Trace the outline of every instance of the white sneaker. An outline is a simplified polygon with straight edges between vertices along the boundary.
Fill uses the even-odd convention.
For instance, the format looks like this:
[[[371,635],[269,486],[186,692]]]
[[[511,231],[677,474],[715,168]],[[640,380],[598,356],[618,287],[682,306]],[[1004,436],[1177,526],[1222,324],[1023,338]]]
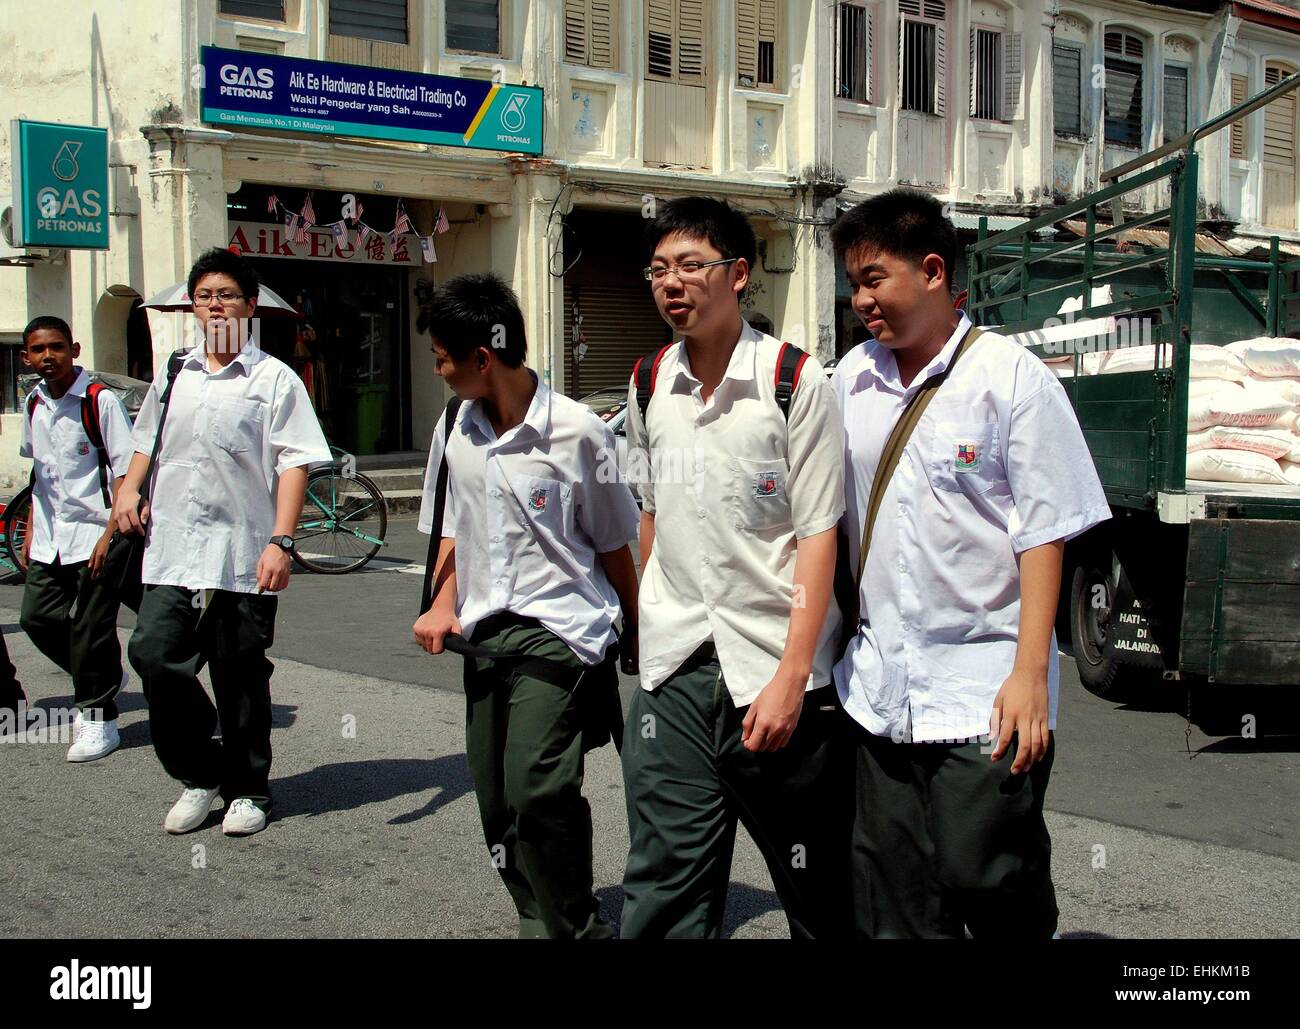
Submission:
[[[116,720],[96,721],[79,718],[76,722],[76,736],[65,758],[70,762],[85,762],[102,758],[118,748],[120,744],[120,737]]]
[[[217,788],[208,789],[198,788],[187,788],[169,811],[164,822],[164,827],[168,833],[177,834],[186,833],[200,826],[214,806],[219,809],[222,805]]]
[[[251,799],[240,797],[232,802],[223,820],[222,827],[223,833],[229,836],[248,836],[260,831],[266,826],[266,814]]]

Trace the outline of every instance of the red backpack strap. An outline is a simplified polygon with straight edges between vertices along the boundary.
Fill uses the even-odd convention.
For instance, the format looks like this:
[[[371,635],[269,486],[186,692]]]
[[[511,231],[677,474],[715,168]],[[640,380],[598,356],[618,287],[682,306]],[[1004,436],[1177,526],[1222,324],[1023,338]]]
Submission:
[[[778,357],[774,379],[775,397],[784,417],[788,421],[790,407],[794,391],[797,387],[803,366],[809,355],[801,349],[786,342],[782,342]]]
[[[29,424],[34,415],[34,412],[38,404],[42,403],[41,397],[34,387],[26,399],[26,412]]]
[[[93,382],[88,385],[81,403],[81,417],[83,428],[90,442],[96,451],[100,482],[101,494],[106,508],[111,508],[112,504],[109,488],[109,461],[100,421],[99,396],[106,388],[103,383]]]
[[[637,404],[643,424],[645,426],[648,408],[655,386],[659,366],[666,353],[673,346],[670,342],[652,355],[648,354],[637,360],[633,368],[632,379],[635,385]]]

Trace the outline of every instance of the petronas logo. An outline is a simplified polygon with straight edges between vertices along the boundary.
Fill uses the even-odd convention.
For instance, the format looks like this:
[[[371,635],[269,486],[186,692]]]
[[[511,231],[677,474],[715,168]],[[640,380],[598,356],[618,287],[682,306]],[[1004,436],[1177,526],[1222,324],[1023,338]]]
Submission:
[[[82,142],[66,141],[62,145],[56,155],[52,167],[53,174],[62,181],[69,182],[76,179],[79,171],[77,157],[82,146]]]
[[[529,98],[528,94],[516,94],[510,98],[501,113],[501,122],[504,128],[511,132],[518,132],[523,129],[526,123],[524,111]]]

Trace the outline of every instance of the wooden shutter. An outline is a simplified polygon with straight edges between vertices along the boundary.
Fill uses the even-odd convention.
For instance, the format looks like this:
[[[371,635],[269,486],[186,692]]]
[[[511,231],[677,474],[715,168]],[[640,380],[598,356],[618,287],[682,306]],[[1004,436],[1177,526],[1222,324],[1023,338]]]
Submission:
[[[1163,104],[1164,142],[1168,142],[1181,136],[1188,130],[1189,118],[1189,73],[1187,67],[1165,65],[1163,79]]]
[[[1082,114],[1082,50],[1073,46],[1053,44],[1053,95],[1054,129],[1056,133],[1083,134]]]
[[[570,63],[581,64],[596,68],[614,68],[616,60],[615,0],[564,0],[564,60]]]
[[[757,84],[758,54],[759,33],[758,28],[759,0],[736,0],[736,43],[738,84],[751,88]]]
[[[333,35],[367,39],[404,45],[409,42],[407,0],[329,0],[329,33]]]
[[[678,48],[677,79],[682,84],[704,86],[706,82],[706,0],[677,0],[677,44]]]
[[[1263,156],[1266,161],[1293,166],[1295,159],[1296,95],[1292,93],[1277,99],[1264,108],[1265,120]],[[1277,84],[1286,75],[1280,67],[1270,66],[1265,70],[1265,87]]]
[[[876,6],[871,6],[867,10],[866,35],[866,101],[873,104],[877,102],[877,88],[875,84],[876,72],[876,64],[874,48],[877,34],[876,27]]]
[[[1232,158],[1245,159],[1247,155],[1246,119],[1241,119],[1230,126],[1230,152]],[[1246,100],[1248,85],[1247,76],[1233,74],[1230,81],[1230,106],[1237,106]]]
[[[1023,83],[1023,47],[1022,34],[1017,32],[1003,33],[1003,91],[1001,116],[1003,120],[1012,121],[1020,118]]]
[[[673,0],[647,0],[647,76],[669,79],[673,78],[674,22]]]
[[[219,10],[222,15],[238,17],[251,17],[280,22],[285,20],[284,4],[283,0],[220,0]]]
[[[934,108],[934,113],[939,116],[945,116],[946,112],[946,34],[944,25],[939,24],[935,26],[934,73],[935,79]]]
[[[978,49],[980,29],[972,28],[970,32],[969,49],[969,98],[968,115],[973,118],[979,116],[979,67],[980,63]]]

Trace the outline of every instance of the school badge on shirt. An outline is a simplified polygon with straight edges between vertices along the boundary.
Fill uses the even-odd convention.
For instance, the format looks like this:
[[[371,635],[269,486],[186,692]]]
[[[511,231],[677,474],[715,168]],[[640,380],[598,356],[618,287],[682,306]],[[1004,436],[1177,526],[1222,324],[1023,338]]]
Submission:
[[[778,495],[780,482],[776,471],[766,471],[753,474],[753,493],[756,498],[766,498]]]
[[[962,473],[978,472],[980,464],[979,442],[956,442],[954,470]]]
[[[548,502],[549,492],[549,488],[545,487],[533,487],[530,492],[528,503],[531,510],[539,512],[544,511]]]
[[[90,443],[83,441],[77,444],[77,454],[81,456],[87,456],[90,452]]]

